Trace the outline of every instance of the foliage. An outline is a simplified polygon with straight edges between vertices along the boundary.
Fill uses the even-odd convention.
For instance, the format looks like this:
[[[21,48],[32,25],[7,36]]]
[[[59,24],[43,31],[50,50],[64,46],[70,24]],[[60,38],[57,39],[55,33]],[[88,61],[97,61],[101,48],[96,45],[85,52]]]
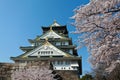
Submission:
[[[0,80],[5,80],[10,79],[11,75],[11,72],[13,65],[12,63],[0,63]]]
[[[86,74],[83,76],[82,77],[80,80],[92,80],[92,76],[90,74]]]
[[[100,69],[98,72],[98,70],[93,73],[95,73],[94,78],[93,80],[120,80],[120,75],[119,77],[120,71],[120,64],[116,64],[116,66],[114,70],[111,70],[113,71],[109,74],[103,75],[101,71],[100,73]]]
[[[120,64],[117,64],[115,69],[108,75],[107,80],[120,80]]]
[[[74,14],[73,19],[75,19],[75,21],[74,25],[76,26],[76,30],[75,33],[80,34],[79,39],[80,47],[86,45],[90,53],[89,61],[91,64],[94,70],[100,71],[100,69],[102,73],[101,74],[103,75],[107,73],[108,74],[112,72],[116,67],[117,64],[120,64],[120,0],[92,0],[86,5],[82,6],[74,11],[76,12],[75,15]]]

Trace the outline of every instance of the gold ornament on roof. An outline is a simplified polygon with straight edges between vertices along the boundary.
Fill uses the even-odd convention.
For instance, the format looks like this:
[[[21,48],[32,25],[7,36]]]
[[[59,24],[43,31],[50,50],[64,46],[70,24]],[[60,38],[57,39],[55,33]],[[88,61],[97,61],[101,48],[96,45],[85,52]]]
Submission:
[[[43,45],[49,45],[48,38],[47,36],[45,39],[45,44]]]
[[[48,37],[46,37],[45,40],[48,41]]]
[[[57,22],[54,18],[54,23],[58,23]]]
[[[53,31],[52,26],[50,26],[50,31]]]
[[[37,36],[36,41],[39,41],[41,39],[38,37]]]

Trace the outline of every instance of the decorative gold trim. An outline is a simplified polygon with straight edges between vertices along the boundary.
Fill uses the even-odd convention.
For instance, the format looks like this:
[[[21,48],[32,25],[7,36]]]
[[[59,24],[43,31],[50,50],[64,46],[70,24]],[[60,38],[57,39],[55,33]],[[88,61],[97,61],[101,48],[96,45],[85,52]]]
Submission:
[[[46,37],[45,40],[48,41],[48,37]]]
[[[50,26],[50,31],[53,31],[52,26]]]
[[[48,40],[50,39],[47,37],[46,36],[44,45],[49,45],[50,44]]]
[[[39,41],[40,40],[39,36],[37,39],[36,37],[36,41]]]

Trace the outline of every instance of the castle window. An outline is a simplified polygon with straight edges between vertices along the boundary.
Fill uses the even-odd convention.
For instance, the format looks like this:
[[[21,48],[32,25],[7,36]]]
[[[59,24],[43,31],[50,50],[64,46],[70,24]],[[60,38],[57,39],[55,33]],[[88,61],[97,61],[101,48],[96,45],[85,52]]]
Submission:
[[[66,66],[67,65],[71,63],[68,61],[65,62]]]
[[[63,61],[60,61],[60,65],[64,64],[63,63]]]
[[[40,54],[40,52],[37,53]]]
[[[78,69],[76,68],[78,67],[73,67],[74,70]]]
[[[51,54],[53,54],[53,51],[51,51]]]
[[[71,69],[69,66],[69,71]]]
[[[58,66],[59,65],[62,65],[63,63],[63,61],[57,61]]]
[[[53,54],[53,51],[42,51],[37,53],[40,54],[41,53],[43,55]]]
[[[72,64],[77,64],[77,62],[75,61],[71,61]]]
[[[55,65],[55,61],[51,62],[54,64],[52,65]]]
[[[62,42],[61,45],[68,45],[68,42],[66,41],[64,42]]]
[[[60,61],[57,61],[58,66],[60,63]]]
[[[71,49],[70,48],[69,53],[73,54],[73,50]]]
[[[60,42],[56,42],[57,47],[58,46],[62,44]]]
[[[44,54],[45,54],[44,50],[43,53]]]
[[[63,50],[66,52],[69,52],[69,50],[67,49]]]
[[[64,43],[63,41],[61,45],[65,45],[65,41]]]
[[[50,51],[48,51],[48,54],[50,54]]]

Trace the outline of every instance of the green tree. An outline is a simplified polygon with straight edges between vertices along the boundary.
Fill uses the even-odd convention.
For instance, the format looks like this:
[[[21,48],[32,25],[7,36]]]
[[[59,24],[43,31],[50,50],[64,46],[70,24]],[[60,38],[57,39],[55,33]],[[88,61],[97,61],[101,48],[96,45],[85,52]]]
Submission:
[[[92,75],[88,74],[84,74],[86,75],[82,76],[83,77],[79,79],[81,80],[92,80],[92,78],[93,80]]]

